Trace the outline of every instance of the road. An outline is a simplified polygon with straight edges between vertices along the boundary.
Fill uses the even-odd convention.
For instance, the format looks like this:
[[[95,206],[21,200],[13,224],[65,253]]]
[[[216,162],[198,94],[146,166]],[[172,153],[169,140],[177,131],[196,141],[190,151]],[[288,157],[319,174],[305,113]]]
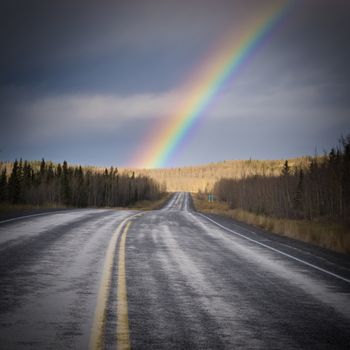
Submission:
[[[55,212],[0,222],[0,345],[1,349],[201,349],[350,349],[350,261],[349,257],[264,232],[230,220],[214,216],[205,216],[193,210],[190,196],[185,193],[176,193],[162,210],[147,212],[88,209]]]

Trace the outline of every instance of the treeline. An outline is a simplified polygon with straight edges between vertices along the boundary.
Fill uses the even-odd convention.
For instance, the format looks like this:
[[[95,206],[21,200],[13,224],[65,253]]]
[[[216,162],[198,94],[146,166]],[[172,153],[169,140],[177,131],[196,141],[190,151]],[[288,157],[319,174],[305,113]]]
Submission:
[[[232,208],[238,208],[258,214],[280,218],[301,219],[307,219],[312,220],[322,218],[345,221],[349,222],[350,218],[350,136],[341,140],[338,147],[322,157],[312,158],[307,167],[292,166],[286,160],[279,176],[272,176],[260,175],[250,176],[240,179],[221,179],[214,185],[214,192],[219,199],[228,202]]]
[[[78,166],[69,166],[65,160],[62,164],[54,164],[43,159],[39,162],[20,161],[15,160],[13,164],[0,164],[0,202],[14,204],[49,205],[55,206],[60,205],[76,207],[106,207],[127,206],[139,200],[154,200],[160,198],[162,190],[155,181],[145,176],[135,176],[135,174],[119,173],[117,168],[112,167],[101,172]]]

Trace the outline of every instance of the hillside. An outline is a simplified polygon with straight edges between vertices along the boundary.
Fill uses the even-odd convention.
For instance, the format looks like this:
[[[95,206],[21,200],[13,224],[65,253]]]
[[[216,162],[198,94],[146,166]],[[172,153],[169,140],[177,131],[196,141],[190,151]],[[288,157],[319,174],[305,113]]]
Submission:
[[[210,163],[205,165],[176,168],[154,169],[130,169],[124,168],[119,170],[130,173],[135,171],[135,175],[141,175],[149,177],[161,184],[165,184],[168,192],[183,191],[189,192],[212,191],[214,184],[222,178],[226,178],[241,179],[246,177],[255,175],[276,176],[280,175],[284,164],[285,160],[231,160],[222,162]],[[288,159],[289,166],[293,169],[298,168],[306,168],[309,164],[311,157],[299,157],[301,158]]]

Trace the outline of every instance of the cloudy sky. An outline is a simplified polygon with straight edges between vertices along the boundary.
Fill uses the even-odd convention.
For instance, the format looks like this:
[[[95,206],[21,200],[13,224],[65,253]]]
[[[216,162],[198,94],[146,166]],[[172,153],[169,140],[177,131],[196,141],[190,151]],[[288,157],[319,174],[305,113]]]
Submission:
[[[271,2],[286,2],[277,0],[93,0],[70,0],[52,1],[30,0],[3,0],[0,6],[0,160],[11,160],[15,158],[39,159],[43,157],[54,161],[107,166],[126,166],[145,145],[147,138],[183,97],[181,87],[212,50],[228,28],[235,28]],[[346,0],[296,0],[285,17],[216,97],[209,109],[204,112],[198,125],[179,152],[168,162],[167,166],[182,166],[223,160],[252,158],[263,159],[285,158],[322,152],[337,144],[339,137],[350,134],[350,2]]]

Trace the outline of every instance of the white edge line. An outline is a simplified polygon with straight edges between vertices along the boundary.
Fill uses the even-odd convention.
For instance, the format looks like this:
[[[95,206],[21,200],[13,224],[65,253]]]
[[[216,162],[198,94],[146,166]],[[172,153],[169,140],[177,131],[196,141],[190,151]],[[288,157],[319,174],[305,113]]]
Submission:
[[[222,225],[203,214],[198,212],[198,214],[225,230],[241,237],[247,240],[255,243],[268,249],[278,253],[289,258],[299,262],[310,267],[339,279],[348,283],[350,283],[350,280],[339,275],[319,267],[315,265],[298,258],[291,255],[283,252],[270,246],[255,240],[237,232],[226,227]]]
[[[38,216],[54,214],[64,212],[68,210],[69,212],[69,209],[63,209],[65,210],[56,211],[52,211],[41,213],[28,215],[22,216],[17,217],[0,221],[0,224],[8,222],[20,220],[24,219]]]
[[[27,215],[17,217],[0,221],[0,224],[9,222],[16,221],[28,218],[40,216],[53,214],[64,213],[68,211],[77,211],[86,210],[86,208],[73,208],[71,209],[66,209],[54,211],[51,211],[42,213]],[[95,209],[94,207],[93,209]],[[102,210],[104,210],[103,208]]]

